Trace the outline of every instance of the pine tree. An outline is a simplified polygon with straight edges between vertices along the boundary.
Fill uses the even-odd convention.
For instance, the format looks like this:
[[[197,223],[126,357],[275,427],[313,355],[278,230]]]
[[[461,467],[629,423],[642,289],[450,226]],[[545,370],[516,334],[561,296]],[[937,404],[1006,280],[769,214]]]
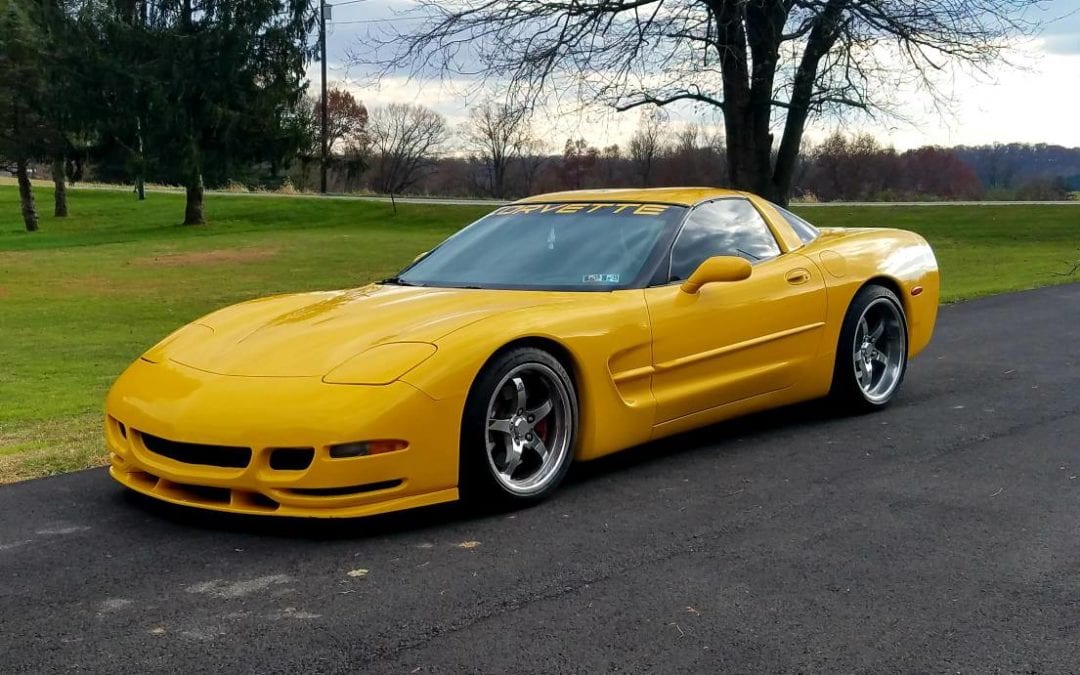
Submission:
[[[37,231],[38,219],[31,184],[31,161],[42,153],[47,124],[41,114],[46,77],[44,62],[44,36],[40,24],[40,6],[29,0],[0,0],[0,164],[17,176],[23,221],[27,231]]]

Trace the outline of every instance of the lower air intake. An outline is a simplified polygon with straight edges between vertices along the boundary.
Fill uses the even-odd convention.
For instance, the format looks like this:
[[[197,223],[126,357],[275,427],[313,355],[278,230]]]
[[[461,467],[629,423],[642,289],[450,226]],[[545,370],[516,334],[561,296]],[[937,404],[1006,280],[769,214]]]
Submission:
[[[325,488],[292,488],[287,491],[293,494],[305,496],[321,496],[325,497],[342,496],[371,492],[388,489],[401,485],[403,481],[401,479],[391,480],[353,486]]]
[[[251,460],[252,452],[250,448],[196,444],[175,441],[143,433],[141,437],[144,446],[153,453],[184,463],[197,465],[233,468],[246,468]]]

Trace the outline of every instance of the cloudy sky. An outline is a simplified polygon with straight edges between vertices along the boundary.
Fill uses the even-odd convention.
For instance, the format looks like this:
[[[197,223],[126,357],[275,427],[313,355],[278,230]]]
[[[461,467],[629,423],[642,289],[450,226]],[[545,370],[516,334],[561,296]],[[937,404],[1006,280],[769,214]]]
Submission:
[[[953,95],[950,108],[943,112],[918,91],[898,92],[899,110],[904,120],[890,118],[847,122],[845,129],[871,132],[881,140],[902,149],[928,144],[979,144],[997,142],[1043,142],[1080,147],[1080,0],[1054,0],[1045,3],[1043,15],[1048,20],[1039,36],[1020,45],[1009,55],[1010,65],[997,66],[991,74],[951,73],[943,80],[942,88]],[[406,25],[399,14],[409,8],[410,0],[329,0],[334,5],[328,40],[329,82],[347,85],[369,108],[391,102],[422,103],[438,110],[456,124],[465,120],[470,106],[478,105],[485,95],[472,87],[430,79],[385,76],[377,80],[370,68],[350,63],[350,58],[372,33]],[[638,121],[637,112],[616,113],[604,108],[586,108],[566,103],[539,110],[533,125],[557,152],[567,137],[586,137],[592,145],[624,144]],[[717,128],[720,122],[712,110],[689,108],[670,109],[673,125],[694,123],[707,128]],[[807,134],[818,139],[837,127],[835,120],[816,120]],[[310,69],[312,87],[319,87],[318,63]]]

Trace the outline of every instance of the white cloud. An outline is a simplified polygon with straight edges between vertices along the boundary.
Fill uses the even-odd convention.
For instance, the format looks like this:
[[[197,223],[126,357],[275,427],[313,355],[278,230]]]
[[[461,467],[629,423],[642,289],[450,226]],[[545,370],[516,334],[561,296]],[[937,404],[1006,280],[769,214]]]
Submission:
[[[1015,66],[999,65],[990,75],[956,74],[945,88],[953,100],[949,110],[937,111],[927,97],[907,91],[907,102],[901,106],[901,113],[912,122],[860,123],[857,127],[901,148],[930,144],[948,145],[1005,142],[1048,143],[1080,147],[1080,125],[1075,124],[1080,106],[1080,54],[1060,54],[1047,51],[1043,40],[1014,55]],[[834,128],[827,124],[815,125],[814,133],[821,134]]]
[[[1020,67],[997,66],[990,75],[951,71],[940,82],[953,99],[949,111],[943,114],[924,93],[912,89],[897,91],[898,110],[907,123],[885,118],[851,124],[843,128],[866,131],[901,149],[928,144],[952,145],[1003,142],[1041,142],[1080,147],[1080,124],[1075,123],[1080,105],[1080,0],[1057,0],[1048,8],[1045,19],[1060,19],[1046,25],[1045,36],[1012,54],[1010,58]],[[421,103],[440,111],[453,125],[465,121],[469,108],[484,99],[485,93],[466,80],[414,80],[404,77],[385,77],[372,87],[371,74],[356,66],[346,66],[348,51],[374,24],[353,22],[394,20],[395,13],[410,6],[409,0],[365,0],[335,7],[333,28],[328,42],[331,81],[345,83],[369,108],[392,102]],[[583,137],[598,147],[614,143],[625,145],[638,121],[637,111],[618,113],[565,100],[542,107],[534,117],[534,127],[552,151],[560,151],[567,137]],[[669,107],[668,111],[675,125],[693,122],[714,129],[720,121],[713,110],[706,107]],[[807,135],[818,139],[836,128],[836,122],[821,120],[812,123]],[[318,63],[309,70],[312,86],[319,86]]]

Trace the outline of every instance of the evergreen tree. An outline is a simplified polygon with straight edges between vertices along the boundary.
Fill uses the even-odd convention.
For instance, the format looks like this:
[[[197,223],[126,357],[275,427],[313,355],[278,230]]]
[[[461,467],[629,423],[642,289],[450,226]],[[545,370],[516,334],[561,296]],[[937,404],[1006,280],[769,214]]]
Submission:
[[[187,191],[184,224],[204,224],[203,193],[204,184],[219,185],[240,177],[252,164],[265,164],[275,172],[285,159],[294,156],[304,140],[296,111],[303,102],[305,66],[309,52],[305,43],[314,19],[307,0],[166,0],[149,11],[146,25],[132,28],[146,37],[134,57],[141,62],[134,95],[147,99],[146,153],[152,154],[160,166],[169,167]]]
[[[27,231],[37,231],[38,219],[32,190],[30,161],[42,154],[47,125],[42,114],[46,77],[44,61],[45,36],[41,30],[40,6],[30,0],[0,0],[0,163],[17,177],[23,221]]]

